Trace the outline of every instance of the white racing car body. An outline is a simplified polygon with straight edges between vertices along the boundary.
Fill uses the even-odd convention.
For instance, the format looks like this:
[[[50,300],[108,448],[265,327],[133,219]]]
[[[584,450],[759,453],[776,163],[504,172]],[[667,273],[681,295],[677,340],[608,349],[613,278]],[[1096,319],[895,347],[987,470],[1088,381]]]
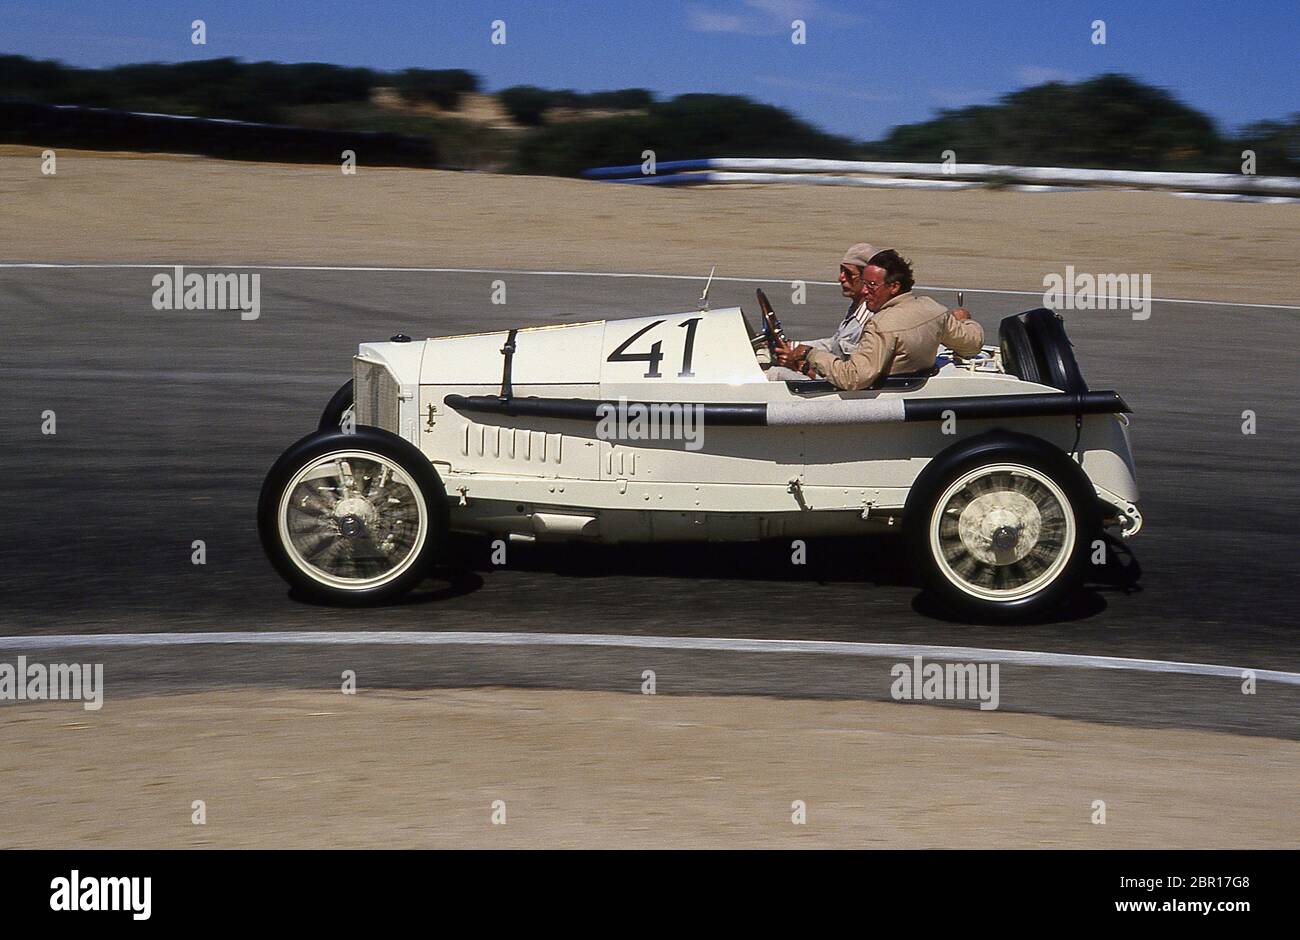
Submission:
[[[965,361],[943,351],[929,374],[889,377],[866,391],[841,391],[824,382],[769,382],[763,370],[766,348],[739,308],[427,339],[361,344],[352,381],[328,408],[320,432],[294,445],[272,472],[263,491],[261,529],[271,560],[296,587],[340,599],[386,597],[411,587],[449,528],[515,539],[621,541],[741,540],[846,535],[896,526],[906,533],[925,582],[953,607],[973,614],[1020,615],[1054,604],[1079,577],[1082,553],[1106,524],[1132,535],[1142,525],[1124,401],[1115,393],[1087,390],[1058,317],[1045,309],[1006,319],[998,346]]]

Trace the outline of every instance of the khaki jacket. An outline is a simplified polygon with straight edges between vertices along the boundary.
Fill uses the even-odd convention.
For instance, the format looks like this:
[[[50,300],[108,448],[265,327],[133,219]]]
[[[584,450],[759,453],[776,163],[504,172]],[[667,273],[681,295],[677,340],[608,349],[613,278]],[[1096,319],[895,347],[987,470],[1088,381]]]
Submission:
[[[944,307],[928,297],[907,292],[892,298],[866,324],[856,350],[846,359],[839,359],[829,352],[814,349],[808,355],[808,361],[818,376],[825,378],[838,388],[852,390],[869,388],[883,375],[917,372],[933,368],[939,345],[946,345],[959,355],[972,356],[980,350],[984,336],[982,327],[972,319],[958,320]]]

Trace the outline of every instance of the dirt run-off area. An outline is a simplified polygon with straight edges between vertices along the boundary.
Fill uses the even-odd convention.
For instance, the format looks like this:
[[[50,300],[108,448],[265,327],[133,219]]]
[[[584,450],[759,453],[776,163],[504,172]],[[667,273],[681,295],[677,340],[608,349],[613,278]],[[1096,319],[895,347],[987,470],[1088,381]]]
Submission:
[[[844,248],[859,241],[897,248],[914,261],[920,285],[1041,292],[1046,273],[1149,273],[1154,297],[1300,305],[1292,274],[1300,249],[1300,206],[1199,201],[1163,193],[1107,191],[1032,193],[992,190],[945,192],[818,186],[720,186],[684,189],[620,185],[568,179],[366,167],[346,176],[338,166],[243,163],[182,156],[122,155],[59,151],[55,176],[42,175],[39,148],[0,146],[0,260],[62,262],[268,263],[545,269],[706,275],[713,264],[723,276],[834,281]]]
[[[1020,714],[875,702],[482,689],[418,692],[226,691],[107,700],[97,713],[73,703],[21,703],[0,710],[6,748],[0,754],[0,847],[374,847],[810,847],[975,848],[1294,847],[1300,843],[1300,821],[1293,808],[1300,743],[1199,731],[1134,729]],[[193,823],[198,800],[204,803],[206,825]],[[805,823],[794,822],[802,800]]]

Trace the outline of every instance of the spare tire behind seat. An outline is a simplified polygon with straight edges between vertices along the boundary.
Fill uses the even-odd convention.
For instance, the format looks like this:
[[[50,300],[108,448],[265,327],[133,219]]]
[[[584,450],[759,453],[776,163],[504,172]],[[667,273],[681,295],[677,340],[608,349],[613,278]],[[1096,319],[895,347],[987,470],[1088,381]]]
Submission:
[[[1044,372],[1035,353],[1034,345],[1029,335],[1024,319],[1027,314],[1005,317],[1000,323],[999,336],[1003,366],[1005,371],[1027,382],[1038,384],[1048,384],[1044,379]]]
[[[1004,319],[999,327],[1004,369],[1024,380],[1054,387],[1071,394],[1085,393],[1088,389],[1079,367],[1061,317],[1053,311],[1045,308],[1040,308]]]
[[[1079,367],[1061,317],[1053,311],[1041,308],[1024,314],[1029,335],[1038,353],[1039,360],[1045,370],[1045,377],[1049,384],[1071,394],[1080,394],[1089,390]]]

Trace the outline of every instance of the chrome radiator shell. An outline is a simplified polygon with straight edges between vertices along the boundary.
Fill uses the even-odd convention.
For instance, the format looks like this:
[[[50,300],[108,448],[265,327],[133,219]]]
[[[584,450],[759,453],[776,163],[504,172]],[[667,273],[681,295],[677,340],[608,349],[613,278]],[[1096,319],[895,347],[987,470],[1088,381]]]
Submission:
[[[399,383],[387,367],[383,364],[354,356],[354,392],[356,424],[377,427],[396,433],[399,429]]]

